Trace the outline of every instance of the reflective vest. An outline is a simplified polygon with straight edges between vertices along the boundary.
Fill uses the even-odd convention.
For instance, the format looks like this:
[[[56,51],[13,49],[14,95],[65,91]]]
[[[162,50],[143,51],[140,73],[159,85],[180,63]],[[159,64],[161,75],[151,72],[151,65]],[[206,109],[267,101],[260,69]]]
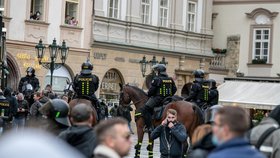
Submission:
[[[93,77],[89,76],[89,77],[80,76],[79,78],[78,76],[78,86],[79,90],[78,93],[77,91],[78,95],[83,95],[90,96],[94,94],[95,90],[94,84]]]
[[[5,117],[3,116],[8,117],[10,112],[9,106],[10,108],[9,102],[9,100],[8,102],[5,98],[5,100],[0,100],[0,116]]]
[[[160,86],[159,86],[157,94],[160,96],[165,97],[169,96],[173,96],[173,90],[172,92],[173,86],[173,82],[172,78],[168,77],[160,77],[161,81]]]

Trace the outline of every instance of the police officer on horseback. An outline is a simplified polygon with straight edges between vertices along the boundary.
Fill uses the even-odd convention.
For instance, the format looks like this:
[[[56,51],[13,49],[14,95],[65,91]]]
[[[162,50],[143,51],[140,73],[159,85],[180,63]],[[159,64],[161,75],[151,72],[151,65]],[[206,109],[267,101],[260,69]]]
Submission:
[[[94,93],[96,92],[99,86],[99,77],[94,74],[92,74],[93,66],[88,59],[87,61],[82,64],[80,74],[75,76],[74,81],[72,86],[74,90],[76,93],[76,97],[78,98],[82,98],[90,100],[95,107],[98,112],[99,106],[99,102]]]
[[[210,79],[208,80],[210,89],[209,90],[209,98],[208,102],[210,106],[217,105],[218,103],[219,97],[219,93],[216,86],[216,81],[214,79]]]
[[[151,86],[149,89],[148,93],[149,99],[146,103],[143,109],[142,113],[146,126],[146,127],[150,133],[152,130],[152,121],[151,123],[152,118],[153,108],[157,106],[161,106],[161,103],[164,99],[165,98],[169,96],[173,96],[176,93],[177,89],[175,83],[172,78],[168,76],[166,72],[166,68],[164,64],[157,64],[152,67],[153,70],[156,74],[152,81]]]
[[[40,86],[38,78],[34,77],[36,76],[35,73],[35,69],[31,67],[28,67],[26,71],[27,75],[24,77],[22,77],[19,83],[18,89],[20,93],[22,93],[26,96],[31,96],[31,98],[26,98],[29,99],[27,100],[32,99],[32,95],[35,92],[39,90]]]
[[[204,80],[204,71],[200,69],[193,71],[194,78],[195,76],[195,81],[193,81],[193,82],[189,96],[184,100],[189,101],[196,103],[201,109],[203,109],[207,108],[207,107],[209,88],[208,84],[206,80]]]

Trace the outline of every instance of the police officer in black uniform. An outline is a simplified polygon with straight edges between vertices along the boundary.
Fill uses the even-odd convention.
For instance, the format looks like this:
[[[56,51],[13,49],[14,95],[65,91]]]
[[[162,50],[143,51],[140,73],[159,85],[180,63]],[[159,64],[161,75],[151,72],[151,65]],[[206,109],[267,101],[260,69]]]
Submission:
[[[6,127],[6,123],[11,120],[11,118],[12,116],[10,107],[9,102],[4,95],[1,89],[0,92],[0,135],[2,134]]]
[[[87,61],[83,63],[81,67],[81,71],[79,75],[76,75],[74,79],[73,86],[72,86],[75,91],[77,96],[75,97],[80,98],[82,98],[90,100],[95,107],[98,113],[99,109],[99,102],[97,98],[94,93],[96,92],[99,86],[99,79],[97,75],[92,74],[93,65],[91,64],[89,60],[87,60]]]
[[[195,81],[193,81],[193,82],[189,96],[184,100],[189,101],[196,103],[199,107],[203,109],[207,108],[207,105],[209,93],[209,88],[208,84],[206,80],[204,80],[204,71],[200,69],[193,71],[194,78],[195,76]]]
[[[168,77],[167,72],[166,74],[166,69],[165,65],[161,64],[158,64],[153,66],[153,70],[156,75],[153,79],[151,85],[148,92],[149,99],[146,103],[144,107],[142,112],[145,123],[148,130],[150,133],[152,130],[152,121],[151,123],[152,118],[153,108],[157,106],[162,106],[160,105],[164,98],[169,97],[167,96],[172,96],[176,93],[177,89],[175,83],[171,77]]]
[[[26,71],[27,75],[26,76],[21,78],[18,88],[19,92],[24,94],[25,98],[29,103],[31,106],[34,101],[33,98],[33,93],[38,91],[40,87],[39,81],[38,78],[35,77],[35,69],[31,67],[28,67]]]
[[[218,103],[219,97],[219,93],[216,86],[216,81],[214,79],[210,79],[208,80],[210,89],[209,90],[209,96],[208,100],[209,98],[208,102],[210,106],[217,105]]]

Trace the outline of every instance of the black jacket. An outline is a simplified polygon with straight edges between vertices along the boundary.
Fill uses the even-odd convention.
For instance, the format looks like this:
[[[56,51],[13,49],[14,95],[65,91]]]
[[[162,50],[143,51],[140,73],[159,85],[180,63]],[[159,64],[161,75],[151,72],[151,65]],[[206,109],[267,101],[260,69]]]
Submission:
[[[96,143],[96,139],[95,134],[92,128],[88,126],[77,126],[73,125],[75,126],[70,127],[66,130],[62,132],[59,134],[59,138],[63,139],[64,140],[69,144],[74,147],[83,154],[87,157],[89,158],[93,157],[93,152],[97,144]]]
[[[34,92],[38,91],[40,87],[39,81],[38,78],[35,77],[35,75],[31,76],[27,76],[29,75],[26,76],[21,78],[21,80],[20,80],[18,88],[19,92],[23,93],[22,91],[22,87],[23,87],[25,82],[26,82],[32,85],[32,86],[34,90]]]
[[[181,123],[177,123],[170,129],[169,127],[161,125],[156,128],[151,134],[151,138],[154,139],[160,137],[160,151],[161,155],[165,157],[165,156],[176,157],[182,157],[183,153],[183,143],[187,140],[187,136],[185,127]]]

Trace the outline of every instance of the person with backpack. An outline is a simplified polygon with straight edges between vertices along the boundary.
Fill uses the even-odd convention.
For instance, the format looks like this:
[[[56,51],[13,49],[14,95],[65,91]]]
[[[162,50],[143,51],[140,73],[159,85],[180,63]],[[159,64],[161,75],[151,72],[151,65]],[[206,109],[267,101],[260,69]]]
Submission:
[[[280,132],[279,128],[280,120],[280,106],[279,104],[276,108],[269,113],[268,117],[263,118],[261,122],[255,127],[249,131],[248,135],[247,135],[249,139],[251,144],[253,145],[269,158],[280,158]]]

